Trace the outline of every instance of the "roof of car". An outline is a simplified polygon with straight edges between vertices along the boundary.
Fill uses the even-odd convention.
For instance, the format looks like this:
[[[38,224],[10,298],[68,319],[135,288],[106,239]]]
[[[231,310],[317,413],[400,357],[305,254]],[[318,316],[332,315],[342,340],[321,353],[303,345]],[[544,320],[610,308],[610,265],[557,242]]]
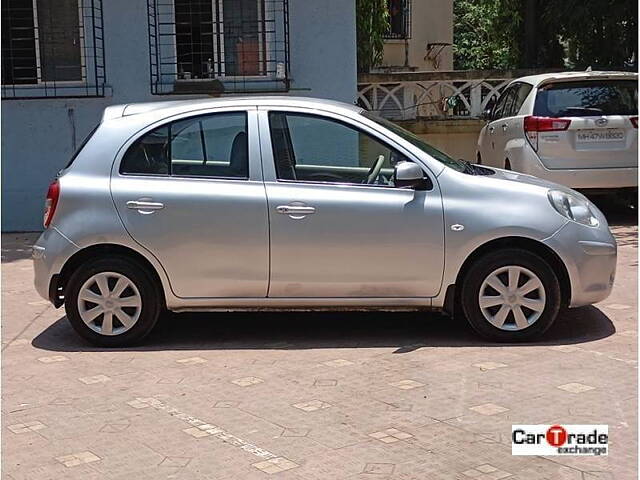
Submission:
[[[110,106],[105,109],[103,120],[116,118],[144,113],[166,110],[174,114],[210,108],[233,106],[266,106],[299,107],[325,109],[329,107],[333,110],[337,109],[353,112],[359,112],[363,109],[355,105],[332,100],[302,97],[284,96],[272,95],[274,96],[230,96],[226,97],[180,100],[123,104]]]
[[[544,83],[555,80],[562,81],[602,78],[615,79],[630,79],[637,80],[638,74],[634,72],[608,71],[581,71],[579,72],[562,72],[546,73],[522,77],[515,80],[528,83],[535,86]]]

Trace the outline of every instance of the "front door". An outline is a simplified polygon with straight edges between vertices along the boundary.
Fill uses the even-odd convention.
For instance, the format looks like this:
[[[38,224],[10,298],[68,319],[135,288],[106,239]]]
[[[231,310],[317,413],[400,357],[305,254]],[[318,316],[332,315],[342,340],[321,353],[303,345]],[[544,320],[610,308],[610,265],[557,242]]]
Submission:
[[[257,137],[256,108],[246,111],[228,111],[188,117],[160,126],[141,136],[127,149],[120,163],[116,162],[111,182],[112,195],[119,214],[127,230],[134,239],[158,259],[167,273],[173,292],[180,297],[222,298],[263,297],[267,295],[269,259],[268,218],[257,141],[250,140]]]
[[[270,223],[271,269],[269,297],[296,298],[431,297],[438,293],[441,285],[443,266],[443,213],[440,193],[435,182],[430,190],[420,191],[393,187],[393,164],[409,159],[400,150],[376,137],[375,133],[346,119],[296,111],[270,111],[260,110],[262,153]]]

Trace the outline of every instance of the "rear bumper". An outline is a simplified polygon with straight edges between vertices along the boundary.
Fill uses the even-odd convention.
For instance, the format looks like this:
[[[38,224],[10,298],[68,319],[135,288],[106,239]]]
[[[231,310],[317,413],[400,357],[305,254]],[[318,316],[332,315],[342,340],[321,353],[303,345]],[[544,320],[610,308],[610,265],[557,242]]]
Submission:
[[[619,168],[573,169],[547,169],[532,148],[527,145],[522,149],[523,157],[520,161],[511,161],[512,166],[515,170],[575,189],[604,189],[613,190],[638,186],[638,166],[633,167]],[[606,156],[603,156],[603,163],[606,164]]]
[[[36,242],[33,247],[32,254],[34,269],[34,283],[36,290],[42,298],[50,301],[58,308],[62,303],[59,298],[58,285],[59,274],[66,260],[72,256],[79,248],[54,228],[49,228],[42,233]]]

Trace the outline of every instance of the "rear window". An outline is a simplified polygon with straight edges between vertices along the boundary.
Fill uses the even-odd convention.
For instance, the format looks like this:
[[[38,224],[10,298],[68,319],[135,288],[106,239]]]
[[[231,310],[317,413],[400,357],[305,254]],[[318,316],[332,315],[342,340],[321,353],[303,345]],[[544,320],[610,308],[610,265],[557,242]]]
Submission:
[[[630,80],[585,80],[587,81],[563,82],[545,85],[538,90],[534,108],[534,115],[551,117],[576,116],[625,115],[637,115],[638,90],[636,81]]]

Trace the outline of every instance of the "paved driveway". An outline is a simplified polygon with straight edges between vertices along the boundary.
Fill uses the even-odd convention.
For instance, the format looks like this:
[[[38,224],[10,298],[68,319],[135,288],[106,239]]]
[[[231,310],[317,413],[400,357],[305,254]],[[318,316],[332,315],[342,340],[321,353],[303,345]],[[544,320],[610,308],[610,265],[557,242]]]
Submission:
[[[565,313],[539,345],[492,345],[477,339],[463,322],[436,315],[405,313],[255,313],[175,315],[165,319],[142,347],[128,350],[95,349],[82,342],[72,331],[63,313],[39,298],[33,289],[29,245],[34,235],[2,235],[2,479],[269,479],[505,479],[636,479],[637,425],[637,232],[632,215],[609,210],[620,246],[617,279],[612,296],[601,304]],[[609,457],[511,457],[511,424],[609,424],[611,441]]]

